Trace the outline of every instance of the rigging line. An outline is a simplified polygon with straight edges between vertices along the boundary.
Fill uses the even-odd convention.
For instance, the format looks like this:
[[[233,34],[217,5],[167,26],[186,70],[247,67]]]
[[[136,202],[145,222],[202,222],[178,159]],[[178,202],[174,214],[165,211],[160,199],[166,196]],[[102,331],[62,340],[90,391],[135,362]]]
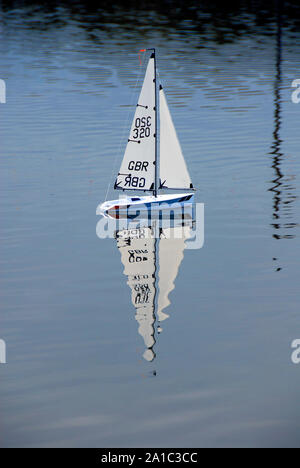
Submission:
[[[159,72],[159,69],[158,66],[156,70],[157,74],[158,82],[162,87],[163,89],[162,83]],[[159,90],[159,85],[158,88]]]
[[[138,68],[140,68],[132,94],[128,112],[126,120],[123,127],[123,130],[119,145],[118,150],[115,156],[112,170],[111,175],[109,181],[108,187],[106,192],[105,201],[107,201],[108,194],[112,184],[113,174],[114,176],[116,165],[116,163],[121,150],[121,145],[125,138],[125,132],[128,127],[128,124],[131,111],[132,113],[133,102],[136,92],[137,87],[141,79],[142,73],[146,59],[146,54],[143,54],[143,58],[141,66]]]

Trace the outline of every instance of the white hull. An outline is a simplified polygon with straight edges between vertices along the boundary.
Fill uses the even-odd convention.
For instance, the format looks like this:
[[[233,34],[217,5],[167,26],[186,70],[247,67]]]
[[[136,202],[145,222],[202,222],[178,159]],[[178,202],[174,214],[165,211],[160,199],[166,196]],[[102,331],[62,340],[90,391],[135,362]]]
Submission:
[[[118,218],[123,217],[134,218],[142,214],[150,215],[159,212],[172,211],[179,208],[183,209],[186,204],[191,205],[194,201],[194,194],[189,192],[190,193],[185,193],[166,195],[159,195],[156,197],[152,196],[130,197],[126,197],[115,200],[104,202],[96,213],[108,217]]]

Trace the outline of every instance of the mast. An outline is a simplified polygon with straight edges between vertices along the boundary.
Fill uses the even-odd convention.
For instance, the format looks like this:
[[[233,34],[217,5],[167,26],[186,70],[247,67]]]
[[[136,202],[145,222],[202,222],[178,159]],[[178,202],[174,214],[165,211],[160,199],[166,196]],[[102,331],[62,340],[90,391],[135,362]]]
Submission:
[[[152,55],[154,59],[154,75],[155,97],[155,171],[154,192],[154,196],[156,197],[158,196],[159,178],[159,170],[158,149],[158,107],[157,86],[157,80],[156,59],[156,53],[155,48],[151,48],[147,50],[153,50]]]

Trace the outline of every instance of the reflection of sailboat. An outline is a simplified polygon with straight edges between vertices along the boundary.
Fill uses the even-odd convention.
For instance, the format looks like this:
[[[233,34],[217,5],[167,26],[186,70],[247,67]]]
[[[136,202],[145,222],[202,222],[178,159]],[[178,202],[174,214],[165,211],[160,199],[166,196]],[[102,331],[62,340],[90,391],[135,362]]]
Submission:
[[[112,216],[116,212],[126,214],[129,208],[142,209],[168,208],[175,203],[184,203],[188,200],[193,199],[193,187],[167,103],[163,88],[158,82],[156,68],[156,56],[155,49],[146,49],[152,52],[148,63],[144,80],[131,128],[130,133],[121,167],[116,179],[114,187],[115,190],[141,192],[153,192],[149,195],[124,197],[117,200],[104,202],[100,207],[104,216]],[[159,190],[176,191],[185,193],[169,194],[160,194]],[[160,144],[158,149],[158,136]]]
[[[156,341],[156,320],[158,324],[157,332],[161,333],[162,329],[160,323],[169,317],[164,310],[170,305],[169,294],[174,288],[174,284],[179,268],[184,256],[185,242],[191,235],[192,223],[190,219],[188,222],[176,221],[172,227],[159,227],[158,221],[153,221],[146,227],[122,229],[116,232],[117,245],[121,255],[121,260],[124,266],[124,273],[128,278],[128,284],[131,289],[131,297],[132,303],[136,310],[136,319],[139,325],[138,331],[143,338],[146,349],[143,356],[147,361],[153,361],[155,354],[153,348]]]

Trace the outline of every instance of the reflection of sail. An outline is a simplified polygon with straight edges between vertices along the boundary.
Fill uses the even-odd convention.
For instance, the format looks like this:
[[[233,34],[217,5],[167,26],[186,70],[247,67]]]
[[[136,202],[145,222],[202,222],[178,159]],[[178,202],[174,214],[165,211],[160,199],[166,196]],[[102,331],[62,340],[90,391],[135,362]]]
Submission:
[[[178,227],[163,229],[160,235],[159,250],[159,263],[160,267],[159,274],[159,288],[157,316],[159,321],[162,321],[169,317],[163,310],[170,305],[170,301],[168,297],[170,293],[175,287],[174,283],[178,273],[179,267],[183,259],[185,246],[185,240],[190,237],[190,228],[186,226]]]
[[[132,292],[132,302],[136,310],[136,319],[139,324],[139,334],[143,337],[145,345],[147,349],[144,356],[149,361],[153,360],[154,356],[152,349],[155,342],[154,335],[154,327],[155,317],[154,313],[155,293],[155,270],[156,266],[155,255],[155,240],[150,227],[144,228],[118,231],[117,236],[117,244],[121,254],[121,259],[124,266],[124,274],[128,276],[128,283]]]
[[[128,284],[131,289],[131,297],[132,303],[136,310],[136,319],[139,325],[139,333],[143,338],[146,349],[143,356],[147,361],[151,361],[156,357],[153,348],[155,341],[155,320],[162,321],[169,317],[164,311],[170,304],[169,297],[170,292],[174,289],[174,285],[183,256],[186,241],[190,236],[192,221],[190,219],[183,224],[182,220],[175,222],[175,226],[159,228],[157,221],[147,222],[151,226],[144,227],[123,229],[116,231],[117,245],[121,255],[121,260],[124,266],[124,273],[128,278]],[[155,313],[157,307],[157,316]]]

